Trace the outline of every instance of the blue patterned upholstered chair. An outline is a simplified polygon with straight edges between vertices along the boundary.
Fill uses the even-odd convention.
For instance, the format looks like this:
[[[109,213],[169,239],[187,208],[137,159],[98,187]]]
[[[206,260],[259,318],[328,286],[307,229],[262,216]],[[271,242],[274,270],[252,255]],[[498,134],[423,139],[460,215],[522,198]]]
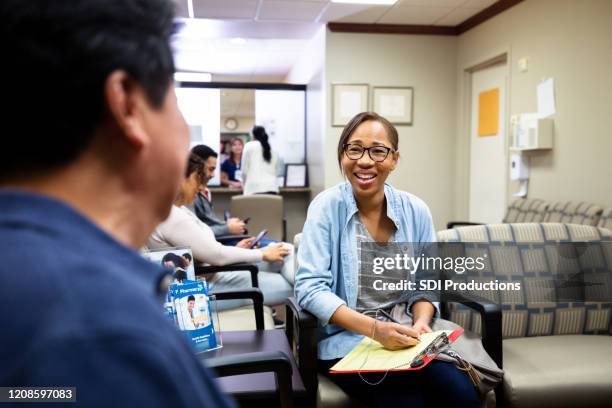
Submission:
[[[484,270],[469,270],[452,278],[458,281],[521,283],[521,291],[495,290],[474,293],[502,305],[502,337],[503,367],[505,371],[502,401],[498,401],[498,406],[523,407],[609,406],[612,399],[612,339],[611,332],[612,310],[612,230],[583,225],[554,223],[512,223],[461,227],[438,232],[438,241],[464,243],[459,246],[465,255],[485,254],[486,261]],[[480,316],[460,305],[450,304],[450,319],[471,331],[480,332]],[[577,206],[574,213],[593,214],[594,210]]]

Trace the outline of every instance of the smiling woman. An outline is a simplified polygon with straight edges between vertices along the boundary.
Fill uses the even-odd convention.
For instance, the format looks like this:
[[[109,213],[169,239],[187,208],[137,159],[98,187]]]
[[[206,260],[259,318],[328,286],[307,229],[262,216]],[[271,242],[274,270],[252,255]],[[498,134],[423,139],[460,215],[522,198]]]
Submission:
[[[318,364],[324,374],[343,357],[365,336],[371,337],[388,349],[395,350],[413,346],[421,333],[429,332],[432,319],[438,313],[435,294],[401,287],[392,296],[368,285],[371,280],[371,267],[361,267],[361,249],[363,242],[399,242],[426,243],[435,241],[434,227],[428,207],[421,199],[409,193],[397,190],[386,183],[389,174],[395,170],[400,156],[397,130],[388,120],[375,113],[363,112],[351,119],[342,132],[338,145],[338,162],[347,182],[324,191],[312,201],[304,228],[298,258],[299,268],[296,275],[295,292],[300,306],[314,314],[319,320]],[[415,407],[424,406],[451,406],[474,407],[479,405],[478,397],[468,377],[451,364],[435,361],[419,372],[394,372],[378,385],[378,393],[370,393],[357,373],[328,376],[348,394],[369,406],[408,405]],[[378,309],[389,311],[396,307],[412,315],[414,325],[408,326],[388,321],[378,321],[367,314]],[[378,377],[365,374],[366,380],[379,381]]]

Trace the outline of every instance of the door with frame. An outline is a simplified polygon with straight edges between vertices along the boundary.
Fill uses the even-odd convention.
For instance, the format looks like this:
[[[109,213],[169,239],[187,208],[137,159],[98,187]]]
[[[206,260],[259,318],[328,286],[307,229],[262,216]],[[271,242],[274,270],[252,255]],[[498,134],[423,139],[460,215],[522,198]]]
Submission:
[[[506,119],[506,96],[508,80],[507,66],[505,61],[470,71],[471,86],[470,109],[470,124],[469,197],[469,220],[473,222],[490,223],[500,223],[506,211],[507,203],[507,189],[508,171]],[[497,103],[498,111],[496,132],[489,132],[485,135],[479,134],[479,102],[481,93],[495,90],[499,90]]]

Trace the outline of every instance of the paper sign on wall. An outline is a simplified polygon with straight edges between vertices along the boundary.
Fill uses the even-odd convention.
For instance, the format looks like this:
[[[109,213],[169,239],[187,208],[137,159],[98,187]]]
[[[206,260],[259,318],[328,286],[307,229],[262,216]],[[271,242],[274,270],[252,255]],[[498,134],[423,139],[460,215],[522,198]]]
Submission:
[[[478,124],[478,137],[489,136],[494,136],[498,134],[499,122],[499,88],[497,88],[479,93]]]

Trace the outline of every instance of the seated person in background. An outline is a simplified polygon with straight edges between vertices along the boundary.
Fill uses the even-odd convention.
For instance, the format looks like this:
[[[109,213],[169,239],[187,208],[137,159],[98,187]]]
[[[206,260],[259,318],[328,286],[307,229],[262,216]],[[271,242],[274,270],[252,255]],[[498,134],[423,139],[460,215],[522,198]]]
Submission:
[[[430,212],[426,204],[416,196],[397,190],[385,182],[397,165],[399,158],[397,130],[389,121],[375,113],[365,112],[357,115],[347,123],[339,139],[337,157],[342,172],[347,181],[321,193],[311,203],[303,230],[302,243],[298,254],[299,264],[295,285],[296,298],[301,306],[319,318],[318,365],[324,375],[339,386],[348,394],[369,406],[393,407],[398,406],[423,407],[477,407],[481,404],[469,377],[450,363],[435,360],[420,371],[389,372],[387,377],[374,389],[365,385],[362,374],[341,374],[329,375],[328,370],[367,335],[388,349],[395,350],[413,346],[421,333],[431,331],[430,324],[437,312],[434,295],[400,290],[393,293],[377,291],[366,283],[372,274],[360,266],[361,242],[399,242],[422,243],[434,242],[436,238]],[[413,315],[413,327],[386,321],[377,321],[366,313],[380,309],[390,310],[396,306]],[[377,381],[382,377],[378,373],[370,377],[364,373],[366,380]]]
[[[237,218],[229,218],[226,223],[219,219],[214,212],[211,193],[206,186],[214,176],[217,163],[217,154],[211,147],[204,145],[197,145],[192,148],[192,153],[196,154],[204,163],[204,176],[203,181],[193,205],[185,206],[194,212],[198,218],[210,227],[217,237],[228,235],[242,234],[246,233],[245,222]],[[263,238],[260,242],[259,246],[264,247],[277,241],[271,239]],[[234,239],[223,243],[226,245],[235,246],[241,239]]]
[[[159,265],[146,260],[137,252],[156,225],[166,218],[183,175],[189,142],[189,130],[177,106],[173,80],[174,66],[169,42],[174,26],[173,2],[166,0],[63,0],[24,2],[20,0],[0,1],[0,47],[11,59],[0,66],[4,96],[9,103],[0,112],[5,139],[11,137],[11,148],[0,149],[0,276],[0,325],[2,329],[0,353],[0,385],[16,387],[62,387],[62,394],[76,397],[77,404],[62,402],[61,406],[104,407],[229,407],[234,405],[221,393],[211,371],[195,356],[195,351],[162,312],[161,297],[167,272]]]
[[[184,206],[193,202],[204,177],[203,161],[196,155],[192,153],[189,159],[186,177],[181,185],[168,218],[156,228],[148,241],[148,248],[155,249],[183,246],[190,247],[196,262],[218,266],[241,262],[260,263],[259,284],[264,296],[264,303],[268,305],[278,305],[283,303],[286,298],[293,295],[294,268],[293,257],[293,246],[285,243],[271,244],[262,249],[246,249],[253,239],[253,237],[240,241],[235,247],[225,246],[216,241],[212,230]],[[211,290],[232,289],[251,287],[250,273],[241,271],[217,273],[206,277]],[[250,304],[250,300],[226,300],[217,302],[219,310]]]
[[[237,137],[230,140],[230,156],[221,164],[221,185],[228,186],[234,188],[241,188],[242,186],[241,181],[236,177],[236,173],[240,171],[241,159],[243,147],[242,139]]]
[[[188,208],[192,207],[195,213],[199,219],[210,227],[215,236],[234,235],[245,234],[245,223],[238,218],[230,218],[226,221],[219,219],[214,212],[211,194],[207,187],[208,182],[214,177],[214,173],[217,165],[217,154],[211,147],[204,145],[197,145],[191,149],[203,162],[205,167],[204,174],[200,188],[193,203],[187,206]]]

